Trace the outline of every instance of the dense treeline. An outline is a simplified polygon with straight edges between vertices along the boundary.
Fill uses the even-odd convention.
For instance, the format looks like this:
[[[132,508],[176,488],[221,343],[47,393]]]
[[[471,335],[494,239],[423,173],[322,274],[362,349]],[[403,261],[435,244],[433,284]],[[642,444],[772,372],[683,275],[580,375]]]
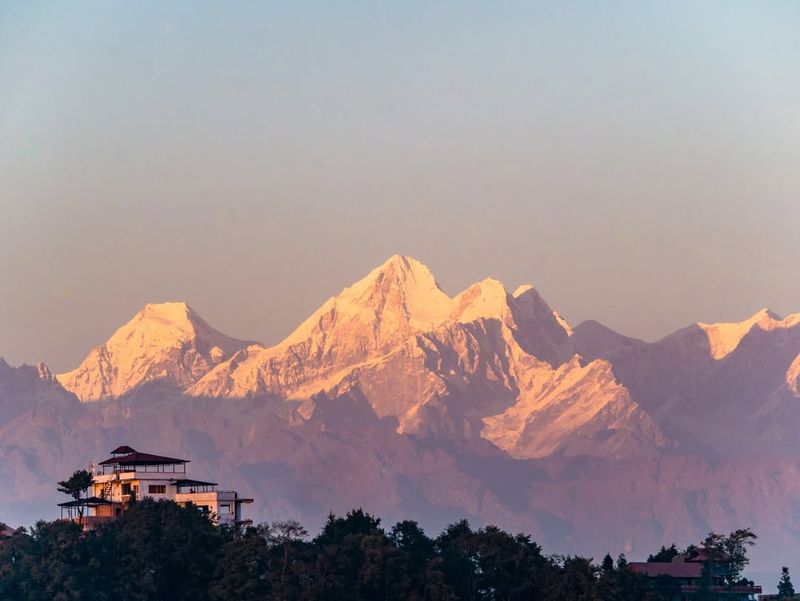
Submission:
[[[50,601],[83,600],[280,600],[425,600],[429,601],[598,600],[632,601],[668,599],[674,593],[669,582],[664,590],[648,590],[645,580],[629,571],[622,556],[615,562],[608,555],[598,567],[587,558],[544,556],[540,547],[527,536],[509,534],[493,526],[474,530],[465,520],[448,526],[436,539],[429,538],[414,521],[402,521],[386,531],[378,519],[358,509],[342,517],[330,515],[320,534],[309,541],[307,531],[295,521],[266,524],[240,532],[215,527],[200,512],[165,501],[145,500],[134,504],[118,519],[85,534],[79,525],[67,521],[40,522],[28,532],[22,530],[0,542],[0,600]]]

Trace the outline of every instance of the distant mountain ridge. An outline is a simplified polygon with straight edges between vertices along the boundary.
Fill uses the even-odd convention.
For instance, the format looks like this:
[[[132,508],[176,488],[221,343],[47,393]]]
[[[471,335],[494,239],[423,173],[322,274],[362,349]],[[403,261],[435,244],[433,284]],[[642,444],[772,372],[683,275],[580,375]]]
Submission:
[[[185,303],[149,304],[71,372],[56,376],[63,386],[85,402],[133,395],[144,386],[204,398],[262,398],[293,403],[303,419],[313,412],[318,394],[327,397],[339,390],[358,391],[378,415],[397,418],[399,433],[465,438],[481,436],[515,457],[529,458],[570,451],[616,457],[658,447],[677,448],[704,436],[689,423],[697,410],[715,413],[722,419],[735,419],[720,397],[731,394],[728,383],[743,394],[745,390],[785,412],[786,396],[797,397],[800,366],[800,313],[783,319],[764,308],[740,323],[694,324],[652,344],[622,336],[595,322],[585,322],[574,329],[527,284],[510,294],[500,281],[487,278],[451,298],[440,289],[432,273],[416,259],[396,255],[339,294],[329,299],[280,344],[270,347],[233,339],[212,328]],[[780,338],[776,357],[760,368],[756,382],[751,371],[728,367],[742,361],[753,363],[746,351],[760,336],[767,347]],[[754,426],[745,415],[735,426],[737,433]],[[761,411],[735,409],[764,418]]]
[[[410,257],[394,256],[359,281],[325,303],[280,344],[269,348],[232,339],[214,330],[185,303],[149,304],[73,371],[57,376],[64,386],[86,402],[134,394],[143,385],[161,384],[193,396],[217,398],[268,398],[302,402],[304,419],[315,409],[315,396],[357,390],[379,416],[395,416],[400,432],[426,436],[485,437],[515,456],[536,457],[574,448],[603,455],[634,452],[639,446],[664,443],[658,428],[617,383],[607,366],[584,369],[573,355],[570,325],[548,306],[532,286],[522,286],[512,296],[498,280],[484,279],[452,298],[442,292],[428,268]],[[533,428],[547,443],[534,444],[529,437]],[[557,382],[566,382],[567,394],[560,393]],[[503,431],[504,427],[519,431],[515,436]],[[575,396],[576,386],[585,392]]]
[[[259,517],[292,516],[314,521],[328,510],[360,505],[391,515],[468,516],[531,532],[545,541],[565,541],[583,529],[593,541],[612,541],[632,551],[678,534],[693,541],[710,529],[759,524],[777,547],[796,543],[791,532],[800,532],[800,490],[794,481],[800,444],[793,430],[800,421],[800,313],[783,319],[764,308],[740,323],[693,324],[650,344],[589,321],[572,328],[530,285],[510,291],[490,277],[451,297],[442,291],[428,268],[415,259],[396,255],[327,301],[280,343],[270,347],[229,337],[210,326],[186,302],[148,304],[71,371],[53,377],[45,366],[12,368],[0,360],[0,474],[8,484],[0,494],[0,519],[17,524],[36,503],[52,507],[53,481],[122,442],[171,454],[187,455],[205,472],[259,498]],[[745,482],[751,482],[757,499],[747,496]],[[774,480],[761,478],[766,469],[775,474]],[[658,490],[637,490],[644,482]]]

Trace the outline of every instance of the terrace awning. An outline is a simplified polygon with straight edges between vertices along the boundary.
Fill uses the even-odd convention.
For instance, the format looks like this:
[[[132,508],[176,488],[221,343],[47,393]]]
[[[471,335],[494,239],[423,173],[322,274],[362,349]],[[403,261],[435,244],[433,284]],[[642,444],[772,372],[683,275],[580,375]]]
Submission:
[[[209,482],[191,479],[177,479],[172,481],[172,485],[173,484],[179,487],[194,486],[198,487],[203,486],[217,486],[218,484],[213,482]]]
[[[58,504],[58,506],[63,508],[84,507],[95,507],[103,505],[111,505],[112,501],[98,497],[89,497],[82,499],[74,500]]]

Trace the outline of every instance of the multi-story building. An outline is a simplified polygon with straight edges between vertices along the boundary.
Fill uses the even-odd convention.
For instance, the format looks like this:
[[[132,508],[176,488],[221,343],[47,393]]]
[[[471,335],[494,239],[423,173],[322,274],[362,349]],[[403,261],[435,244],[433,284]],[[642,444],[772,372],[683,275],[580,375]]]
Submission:
[[[90,528],[100,522],[112,519],[122,514],[133,500],[146,498],[171,500],[181,505],[192,504],[220,525],[233,526],[252,523],[242,517],[242,504],[252,503],[253,499],[240,497],[236,491],[217,489],[217,483],[188,478],[186,467],[190,460],[139,452],[128,446],[121,446],[111,451],[111,457],[92,467],[92,481],[88,498],[58,504],[64,516],[75,518],[80,512],[85,527]]]
[[[672,561],[658,562],[654,561],[644,562],[629,562],[630,571],[647,577],[652,587],[664,586],[665,579],[674,583],[675,593],[674,601],[690,601],[702,592],[712,593],[716,598],[728,601],[747,601],[756,599],[756,595],[762,592],[761,586],[751,582],[741,582],[728,586],[725,581],[725,558],[715,558],[702,550],[692,554],[680,553]]]

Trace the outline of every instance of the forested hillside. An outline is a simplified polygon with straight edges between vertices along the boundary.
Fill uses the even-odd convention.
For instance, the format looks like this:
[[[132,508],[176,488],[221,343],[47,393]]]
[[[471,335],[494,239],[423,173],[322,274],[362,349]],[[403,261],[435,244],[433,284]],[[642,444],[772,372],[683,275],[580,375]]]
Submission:
[[[132,600],[327,600],[386,600],[473,601],[494,600],[633,601],[671,599],[678,584],[667,577],[654,585],[630,570],[623,554],[615,562],[608,554],[598,566],[591,558],[547,555],[527,534],[512,535],[492,525],[475,530],[465,520],[452,524],[432,539],[413,521],[403,521],[385,529],[380,520],[358,508],[342,516],[330,515],[314,539],[302,525],[292,521],[267,523],[241,530],[219,528],[193,507],[147,499],[133,504],[121,517],[85,534],[79,524],[69,521],[39,522],[28,531],[22,528],[0,540],[0,601]]]

